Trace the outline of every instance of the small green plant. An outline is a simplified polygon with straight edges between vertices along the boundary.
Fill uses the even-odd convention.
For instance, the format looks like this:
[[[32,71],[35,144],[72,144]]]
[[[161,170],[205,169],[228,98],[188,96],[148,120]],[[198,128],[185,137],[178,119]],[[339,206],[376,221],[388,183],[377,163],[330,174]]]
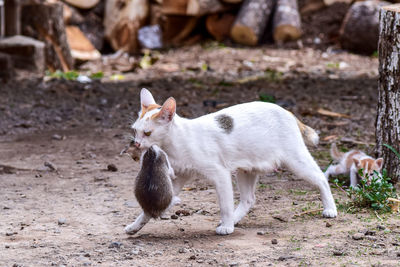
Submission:
[[[51,78],[61,79],[72,80],[76,80],[79,76],[79,72],[75,71],[71,71],[63,72],[59,70],[57,70],[54,72],[47,71],[46,74],[46,76],[48,76]]]
[[[345,193],[352,201],[345,204],[343,209],[349,211],[353,211],[358,208],[372,208],[370,209],[386,212],[390,211],[390,207],[388,204],[388,198],[397,198],[396,191],[392,183],[390,183],[391,178],[387,174],[386,170],[384,169],[381,175],[376,172],[370,176],[368,174],[364,175],[363,170],[359,170],[360,184],[356,187],[351,187],[344,190],[344,182],[340,181],[336,178],[333,182],[336,187]]]
[[[271,103],[275,103],[276,102],[276,98],[272,95],[271,95],[264,93],[260,93],[259,96],[259,100],[265,102]]]
[[[370,176],[366,175],[364,178],[360,169],[359,174],[361,178],[359,186],[355,187],[350,187],[348,191],[349,197],[353,199],[354,205],[361,207],[369,207],[375,210],[389,211],[390,209],[387,199],[391,197],[396,199],[396,191],[392,183],[390,183],[391,178],[388,177],[386,170],[382,170],[382,175],[380,175],[376,172]]]

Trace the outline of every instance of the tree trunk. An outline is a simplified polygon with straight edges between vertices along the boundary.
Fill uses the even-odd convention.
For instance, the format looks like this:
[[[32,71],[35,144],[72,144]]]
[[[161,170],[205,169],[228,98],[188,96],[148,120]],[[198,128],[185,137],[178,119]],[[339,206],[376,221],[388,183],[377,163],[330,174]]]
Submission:
[[[6,36],[9,36],[20,35],[21,31],[21,9],[20,0],[8,0],[6,1],[5,2],[5,27],[6,25],[5,32]]]
[[[378,109],[376,127],[377,152],[379,156],[384,158],[384,167],[387,169],[389,177],[392,177],[392,181],[397,182],[400,175],[400,159],[390,150],[383,144],[388,144],[400,152],[400,59],[400,4],[383,7],[380,12],[379,50],[379,71],[380,75],[379,79],[378,102]]]
[[[277,7],[274,14],[273,23],[273,37],[275,42],[279,43],[296,40],[300,38],[301,34],[301,28],[300,15],[298,9],[297,0],[277,0]]]
[[[68,71],[72,69],[74,64],[74,61],[71,55],[67,40],[63,16],[63,5],[60,3],[44,3],[42,4],[23,5],[21,13],[23,34],[44,41],[46,46],[45,53],[47,67],[52,71],[59,70]]]
[[[188,15],[197,16],[201,16],[207,14],[219,12],[226,10],[230,7],[230,6],[222,4],[219,0],[189,0],[187,6],[186,14]]]
[[[238,43],[248,45],[256,45],[260,40],[265,30],[270,16],[272,11],[275,4],[275,0],[246,0],[242,5],[240,10],[234,23],[232,27],[230,35],[233,40]]]
[[[235,19],[234,15],[233,15],[229,13],[225,13],[223,14],[213,14],[208,16],[206,20],[206,27],[208,32],[218,41],[222,41],[230,36],[229,35],[233,23]]]
[[[377,50],[379,31],[379,10],[381,6],[390,4],[388,2],[378,1],[366,1],[364,2],[358,2],[352,5],[348,11],[343,21],[340,31],[340,43],[343,48],[355,52],[370,55]]]
[[[130,53],[134,53],[138,52],[140,48],[139,43],[137,38],[138,30],[144,25],[148,15],[149,5],[147,0],[109,0],[106,2],[104,23],[105,31],[105,37],[109,40],[111,45],[114,50],[121,50]]]

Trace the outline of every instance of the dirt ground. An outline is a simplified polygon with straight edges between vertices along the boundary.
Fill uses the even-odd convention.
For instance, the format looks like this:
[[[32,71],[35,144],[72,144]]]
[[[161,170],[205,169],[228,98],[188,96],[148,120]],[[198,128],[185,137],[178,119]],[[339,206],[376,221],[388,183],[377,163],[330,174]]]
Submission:
[[[23,76],[18,80],[0,86],[0,266],[185,266],[400,266],[400,216],[393,214],[376,214],[372,211],[348,212],[343,205],[348,199],[339,189],[331,188],[340,210],[336,219],[323,219],[319,210],[321,206],[319,193],[307,183],[282,170],[262,176],[256,190],[257,204],[229,236],[216,236],[215,229],[220,219],[214,186],[207,181],[196,179],[186,186],[181,194],[182,204],[173,208],[168,214],[170,219],[150,221],[137,235],[129,236],[124,233],[124,226],[133,221],[140,211],[133,194],[133,184],[139,165],[127,157],[118,155],[125,144],[124,138],[139,108],[139,92],[142,87],[150,89],[160,103],[172,95],[177,99],[179,115],[192,118],[235,104],[267,98],[292,111],[303,121],[320,132],[321,144],[311,151],[323,170],[330,163],[329,146],[334,140],[343,149],[359,148],[374,154],[374,125],[376,113],[378,58],[358,56],[341,51],[330,44],[337,37],[338,25],[346,12],[335,5],[315,16],[303,16],[303,22],[315,25],[307,28],[302,40],[304,47],[292,43],[282,50],[268,44],[257,48],[230,47],[212,42],[159,53],[157,62],[146,70],[138,69],[125,75],[122,81],[110,81],[110,72],[101,80],[87,84],[62,80],[44,81],[41,77]],[[321,109],[345,114],[337,117],[321,115]],[[184,210],[189,216],[171,216],[180,210]],[[118,169],[112,172],[106,168],[113,163]],[[333,16],[326,16],[336,10]]]

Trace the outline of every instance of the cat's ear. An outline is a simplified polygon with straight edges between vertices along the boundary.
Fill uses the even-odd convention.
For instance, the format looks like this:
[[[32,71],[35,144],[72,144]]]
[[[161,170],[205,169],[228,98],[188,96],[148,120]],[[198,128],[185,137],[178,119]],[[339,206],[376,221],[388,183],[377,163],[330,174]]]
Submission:
[[[159,113],[155,114],[154,118],[162,121],[169,122],[172,120],[175,114],[176,110],[176,102],[174,98],[173,97],[169,97],[164,103]]]
[[[140,96],[141,106],[146,108],[151,105],[156,103],[150,91],[144,88],[143,88],[140,93]]]
[[[380,169],[382,169],[383,165],[383,158],[379,158],[375,160],[375,162],[376,166]]]

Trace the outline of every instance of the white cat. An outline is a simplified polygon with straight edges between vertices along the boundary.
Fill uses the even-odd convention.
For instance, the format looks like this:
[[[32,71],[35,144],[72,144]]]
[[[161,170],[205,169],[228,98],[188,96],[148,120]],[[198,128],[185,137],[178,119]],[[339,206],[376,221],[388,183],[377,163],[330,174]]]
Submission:
[[[282,165],[286,166],[291,171],[319,188],[324,208],[323,217],[337,217],[337,210],[327,180],[307,149],[303,140],[302,133],[307,144],[318,144],[318,136],[314,130],[298,121],[291,113],[275,104],[259,102],[254,102],[236,105],[195,119],[185,119],[176,114],[176,101],[171,97],[166,100],[162,107],[157,105],[151,93],[146,89],[142,89],[140,96],[142,107],[138,118],[132,126],[136,133],[136,146],[142,149],[146,149],[155,144],[161,147],[167,154],[177,177],[173,180],[174,194],[177,195],[185,183],[194,176],[207,178],[214,182],[220,207],[221,223],[216,230],[217,234],[223,235],[230,234],[234,231],[234,225],[240,221],[248,212],[255,202],[255,186],[259,174],[270,172]],[[234,205],[231,173],[237,171],[237,183],[240,193],[240,203],[234,211]],[[143,225],[143,218],[139,217],[132,225]],[[141,228],[130,227],[129,233],[134,233]]]

